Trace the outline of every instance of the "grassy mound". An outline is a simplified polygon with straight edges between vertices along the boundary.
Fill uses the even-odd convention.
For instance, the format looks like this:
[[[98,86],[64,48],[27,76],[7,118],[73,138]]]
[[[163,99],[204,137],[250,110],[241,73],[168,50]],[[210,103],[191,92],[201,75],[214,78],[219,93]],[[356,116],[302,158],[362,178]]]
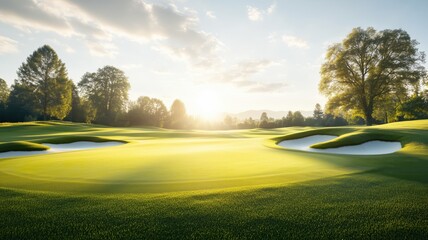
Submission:
[[[117,142],[128,143],[129,141],[118,139],[114,139],[103,137],[94,136],[76,135],[67,135],[63,136],[57,137],[42,138],[35,141],[38,143],[42,143],[61,144],[70,143],[82,141],[97,142],[108,142],[113,141]]]
[[[334,148],[346,146],[357,145],[370,141],[378,140],[383,141],[392,141],[397,142],[395,141],[401,142],[402,146],[406,143],[405,139],[402,135],[395,133],[391,133],[386,130],[362,130],[342,135],[334,139],[320,143],[314,144],[309,147],[319,149]]]
[[[12,142],[0,143],[0,152],[17,151],[37,151],[48,150],[49,148],[50,147],[41,144],[23,141],[15,141],[17,142]]]
[[[266,144],[272,147],[272,140],[275,145],[282,141],[287,140],[297,139],[314,135],[331,135],[338,136],[337,138],[327,141],[311,145],[310,147],[318,149],[336,148],[345,146],[358,145],[370,141],[378,140],[383,141],[397,141],[401,143],[403,147],[408,145],[423,144],[428,144],[427,138],[421,135],[428,134],[428,120],[415,120],[417,121],[400,122],[383,125],[368,127],[344,127],[326,128],[306,130],[278,137],[272,138],[270,143]]]

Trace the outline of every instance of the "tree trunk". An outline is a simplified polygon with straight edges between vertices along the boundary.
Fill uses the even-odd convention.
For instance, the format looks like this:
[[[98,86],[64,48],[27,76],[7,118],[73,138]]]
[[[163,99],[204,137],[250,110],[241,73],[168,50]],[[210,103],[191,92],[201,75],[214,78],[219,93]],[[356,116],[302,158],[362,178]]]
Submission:
[[[46,91],[44,95],[43,108],[43,120],[46,121],[47,119],[47,96]]]
[[[371,126],[373,123],[372,111],[366,110],[365,113],[366,126]]]

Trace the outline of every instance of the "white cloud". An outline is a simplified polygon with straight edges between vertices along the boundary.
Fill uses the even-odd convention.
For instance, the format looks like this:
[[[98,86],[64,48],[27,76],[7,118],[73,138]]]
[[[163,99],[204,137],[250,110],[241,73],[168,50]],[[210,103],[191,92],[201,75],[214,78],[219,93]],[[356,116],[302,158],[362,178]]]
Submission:
[[[207,11],[206,14],[209,18],[214,19],[216,19],[216,14],[215,16],[214,12],[210,11]]]
[[[276,83],[256,83],[251,86],[246,90],[249,92],[276,92],[281,90],[288,85],[285,83],[278,83],[274,82]]]
[[[24,0],[19,1],[2,1],[0,8],[0,21],[10,24],[15,27],[28,32],[35,31],[50,31],[55,32],[59,34],[68,36],[72,34],[72,30],[69,24],[60,17],[50,12],[46,12],[43,6],[40,1]]]
[[[249,20],[254,21],[261,21],[263,19],[263,15],[262,11],[255,7],[249,6],[247,6],[247,12]]]
[[[71,53],[75,53],[75,49],[71,47],[68,45],[66,45],[65,48],[66,52]]]
[[[141,68],[144,66],[141,64],[125,64],[123,65],[122,66],[121,64],[120,69],[126,70],[135,69]]]
[[[239,63],[234,65],[227,70],[222,72],[218,79],[219,80],[225,82],[245,82],[249,76],[253,75],[264,70],[268,67],[275,63],[274,62],[270,60],[263,59],[261,60],[251,60],[243,61]]]
[[[271,4],[268,8],[267,11],[268,14],[271,14],[275,11],[276,7],[276,3]]]
[[[198,66],[207,66],[212,64],[218,57],[216,52],[222,44],[215,37],[198,29],[198,20],[194,11],[187,9],[179,10],[174,4],[162,4],[148,3],[143,0],[124,0],[120,1],[114,0],[104,0],[101,5],[98,1],[76,0],[63,0],[59,1],[39,0],[22,0],[18,1],[10,1],[0,6],[0,20],[23,30],[50,31],[66,37],[75,36],[81,39],[89,49],[92,54],[98,56],[108,56],[113,57],[119,51],[112,41],[113,37],[121,37],[134,41],[155,45],[157,49],[168,50],[162,51],[182,59],[186,59],[192,64]]]
[[[109,42],[104,42],[88,41],[86,44],[89,49],[90,52],[93,56],[106,57],[114,58],[118,53],[118,51],[117,47],[113,44]]]
[[[17,42],[14,40],[10,38],[3,36],[0,35],[0,54],[9,53],[17,52],[18,51]]]
[[[256,7],[251,6],[247,6],[247,12],[249,20],[254,21],[262,21],[265,15],[271,15],[274,11],[276,7],[276,3],[273,3],[265,10],[260,9]]]
[[[304,40],[295,36],[289,35],[284,35],[283,34],[282,39],[287,46],[293,48],[297,48],[308,49],[309,47],[308,42]]]
[[[256,75],[262,72],[266,69],[278,63],[270,60],[262,59],[260,60],[249,60],[240,62],[234,65],[227,69],[221,70],[216,74],[212,77],[212,81],[214,81],[231,84],[235,86],[243,89],[249,92],[262,92],[271,91],[283,88],[286,85],[282,83],[262,82],[258,82],[251,79]]]
[[[73,48],[69,45],[60,41],[57,39],[51,39],[50,42],[62,48],[68,53],[75,53],[75,49]]]

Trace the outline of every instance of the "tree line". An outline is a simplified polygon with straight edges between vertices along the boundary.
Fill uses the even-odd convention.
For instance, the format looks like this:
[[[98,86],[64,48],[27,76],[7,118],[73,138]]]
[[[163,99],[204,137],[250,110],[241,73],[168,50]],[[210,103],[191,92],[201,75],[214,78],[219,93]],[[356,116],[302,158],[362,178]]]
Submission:
[[[45,45],[34,51],[18,69],[17,78],[9,88],[4,80],[0,78],[0,122],[11,122],[41,120],[66,120],[75,122],[96,123],[117,126],[151,126],[171,128],[269,128],[293,126],[331,126],[363,124],[370,125],[405,120],[423,119],[428,118],[428,91],[423,87],[427,82],[427,75],[425,67],[425,53],[417,48],[418,42],[410,37],[408,33],[401,29],[377,31],[372,28],[363,29],[355,28],[343,41],[329,46],[320,72],[321,76],[318,90],[328,98],[324,111],[317,103],[312,117],[304,118],[300,111],[290,112],[281,119],[272,119],[264,112],[259,119],[248,118],[242,121],[226,116],[223,122],[215,124],[204,123],[187,115],[184,103],[178,99],[174,101],[169,110],[161,100],[144,96],[139,97],[136,101],[129,101],[128,93],[130,88],[128,79],[123,71],[113,66],[105,66],[94,72],[86,72],[76,86],[68,76],[66,66],[50,46]]]
[[[309,117],[304,117],[300,111],[291,112],[293,111],[288,111],[287,115],[279,119],[275,119],[268,116],[269,115],[265,112],[262,113],[259,119],[247,118],[243,120],[239,120],[230,116],[226,116],[224,119],[223,124],[220,128],[230,129],[234,129],[236,128],[241,129],[264,128],[276,128],[298,126],[344,126],[349,124],[347,120],[342,117],[324,113],[320,104],[317,103],[313,112],[313,115]]]
[[[136,102],[129,102],[128,94],[130,87],[128,79],[123,71],[113,66],[105,66],[94,72],[86,72],[76,86],[68,76],[66,66],[50,46],[44,45],[33,52],[19,68],[17,72],[17,78],[9,89],[5,80],[0,79],[0,122],[14,122],[40,120],[66,120],[75,122],[96,123],[117,126],[135,126],[139,125],[178,128],[187,128],[187,116],[184,104],[178,99],[174,101],[169,111],[162,101],[156,98],[140,97]]]

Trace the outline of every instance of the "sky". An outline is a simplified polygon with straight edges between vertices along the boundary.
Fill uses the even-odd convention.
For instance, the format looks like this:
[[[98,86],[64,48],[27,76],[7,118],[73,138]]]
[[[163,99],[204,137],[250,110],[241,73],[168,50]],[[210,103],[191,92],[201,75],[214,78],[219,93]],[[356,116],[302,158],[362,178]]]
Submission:
[[[131,84],[130,99],[135,100],[140,96],[158,97],[169,107],[174,99],[182,99],[190,114],[202,117],[214,117],[222,112],[235,113],[249,110],[266,109],[278,111],[313,110],[316,103],[325,104],[326,98],[318,92],[319,72],[328,45],[341,41],[356,27],[373,27],[378,30],[402,28],[420,43],[419,50],[428,52],[428,1],[422,0],[279,0],[233,0],[91,0],[0,0],[0,77],[6,80],[10,86],[17,77],[15,72],[31,53],[45,44],[51,45],[66,65],[70,78],[77,84],[85,72],[94,72],[105,65],[112,65],[124,71]]]

